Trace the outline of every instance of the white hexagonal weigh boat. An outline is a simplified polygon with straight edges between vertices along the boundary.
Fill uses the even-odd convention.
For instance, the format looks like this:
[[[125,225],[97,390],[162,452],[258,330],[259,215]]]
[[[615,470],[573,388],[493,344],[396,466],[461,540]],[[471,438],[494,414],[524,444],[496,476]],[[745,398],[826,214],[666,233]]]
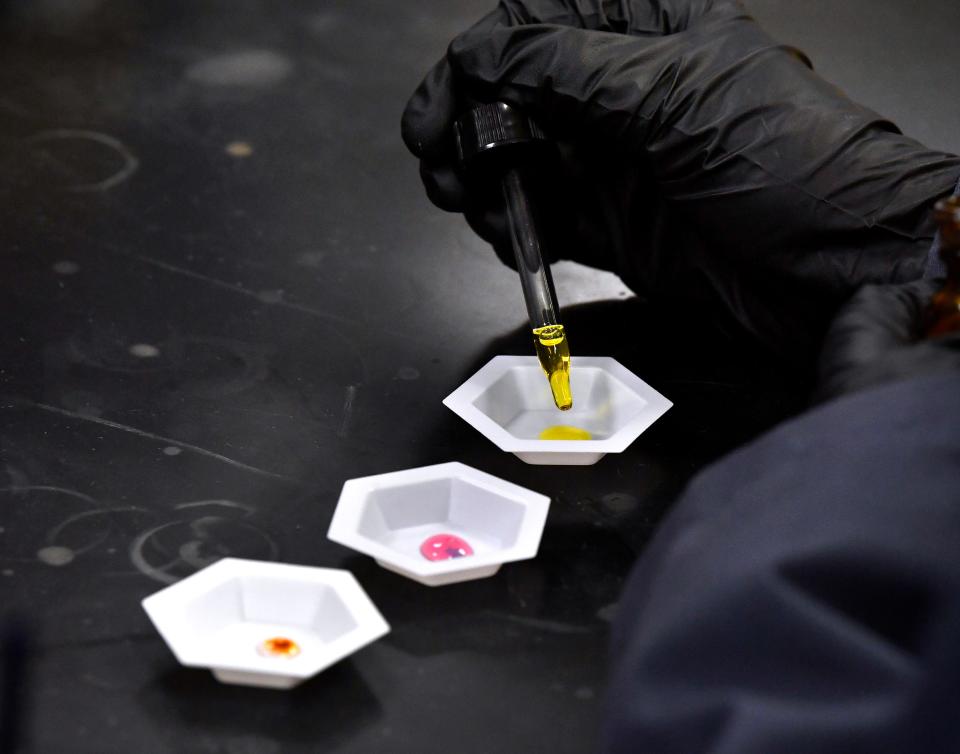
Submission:
[[[141,605],[181,665],[209,668],[217,679],[225,683],[282,688],[293,687],[386,634],[390,628],[351,573],[343,570],[226,558],[144,599]]]
[[[372,557],[383,567],[426,585],[436,586],[493,576],[505,562],[533,558],[537,553],[550,502],[548,497],[460,463],[453,462],[349,480],[345,483],[328,532],[330,539]]]
[[[535,356],[496,356],[442,402],[504,451],[511,452],[527,463],[549,465],[591,465],[607,454],[622,452],[671,407],[671,402],[613,358],[576,356],[571,362],[570,379],[574,402],[572,410],[562,412],[553,404],[551,391]],[[540,432],[557,425],[574,427],[589,432],[591,440],[540,440]]]

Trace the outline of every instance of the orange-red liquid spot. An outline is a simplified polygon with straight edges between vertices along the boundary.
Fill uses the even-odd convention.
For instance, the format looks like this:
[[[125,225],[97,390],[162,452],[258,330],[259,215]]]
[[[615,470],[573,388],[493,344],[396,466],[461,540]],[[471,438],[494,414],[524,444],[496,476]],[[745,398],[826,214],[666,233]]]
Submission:
[[[282,637],[276,637],[265,640],[259,647],[261,654],[268,656],[284,657],[291,658],[297,656],[300,652],[300,647],[296,642],[288,638]]]

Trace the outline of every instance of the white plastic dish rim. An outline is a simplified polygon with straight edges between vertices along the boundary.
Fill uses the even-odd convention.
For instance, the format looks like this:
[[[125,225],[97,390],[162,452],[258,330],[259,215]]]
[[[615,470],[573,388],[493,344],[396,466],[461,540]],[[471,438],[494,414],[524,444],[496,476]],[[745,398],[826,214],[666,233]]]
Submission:
[[[345,570],[233,558],[224,558],[198,572],[143,599],[141,605],[180,664],[186,666],[303,679],[309,678],[388,633],[391,628],[353,575]],[[335,589],[356,621],[356,628],[323,645],[323,651],[305,661],[268,668],[257,655],[246,662],[223,656],[212,657],[202,649],[202,645],[187,627],[170,625],[173,613],[212,588],[232,578],[241,578],[246,575],[269,576],[325,585]]]
[[[517,438],[477,408],[474,403],[479,396],[489,388],[510,369],[516,367],[540,367],[535,356],[515,356],[501,355],[494,357],[471,377],[443,400],[443,404],[453,411],[496,444],[502,450],[515,453],[621,453],[672,406],[672,402],[611,357],[577,356],[572,359],[572,367],[593,367],[603,370],[621,382],[632,392],[645,401],[645,405],[637,416],[619,428],[605,440],[537,440]]]
[[[545,525],[550,502],[549,497],[458,462],[450,462],[346,480],[328,531],[328,539],[379,560],[391,563],[410,573],[426,577],[478,569],[488,566],[532,558],[536,556]],[[514,546],[468,557],[437,561],[432,561],[403,554],[382,543],[359,534],[357,530],[363,507],[361,503],[373,491],[446,478],[461,479],[494,495],[510,499],[523,505],[525,510]]]

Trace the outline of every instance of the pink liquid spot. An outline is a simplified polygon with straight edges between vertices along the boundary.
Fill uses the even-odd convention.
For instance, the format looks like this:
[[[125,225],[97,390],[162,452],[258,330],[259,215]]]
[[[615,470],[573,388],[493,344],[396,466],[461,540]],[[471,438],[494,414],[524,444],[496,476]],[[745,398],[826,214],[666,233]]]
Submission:
[[[425,558],[431,561],[440,561],[452,558],[458,558],[473,555],[473,549],[465,540],[455,535],[443,533],[431,536],[420,545],[420,552]]]

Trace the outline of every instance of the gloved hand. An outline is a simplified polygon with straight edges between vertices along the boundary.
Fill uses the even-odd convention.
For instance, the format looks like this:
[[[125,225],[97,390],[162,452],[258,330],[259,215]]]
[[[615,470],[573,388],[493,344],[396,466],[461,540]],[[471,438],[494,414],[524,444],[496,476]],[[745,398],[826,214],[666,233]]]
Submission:
[[[960,332],[931,339],[922,339],[925,313],[931,297],[939,285],[935,281],[925,280],[903,285],[887,286],[868,286],[857,292],[841,310],[830,327],[825,340],[820,362],[820,378],[815,400],[824,401],[849,393],[885,383],[952,371],[960,375]]]
[[[561,146],[563,179],[555,182],[552,221],[569,223],[557,236],[566,239],[554,255],[615,271],[639,294],[673,303],[698,288],[711,289],[750,331],[779,350],[813,353],[835,308],[861,283],[918,279],[934,231],[928,210],[935,198],[949,192],[960,171],[959,158],[924,148],[871,111],[856,104],[812,72],[801,53],[776,43],[732,0],[503,0],[495,11],[452,41],[445,58],[429,73],[408,104],[401,123],[405,142],[421,161],[421,173],[430,199],[443,209],[464,212],[472,227],[508,258],[502,213],[467,192],[457,170],[452,125],[466,98],[483,101],[506,100],[532,114]]]

